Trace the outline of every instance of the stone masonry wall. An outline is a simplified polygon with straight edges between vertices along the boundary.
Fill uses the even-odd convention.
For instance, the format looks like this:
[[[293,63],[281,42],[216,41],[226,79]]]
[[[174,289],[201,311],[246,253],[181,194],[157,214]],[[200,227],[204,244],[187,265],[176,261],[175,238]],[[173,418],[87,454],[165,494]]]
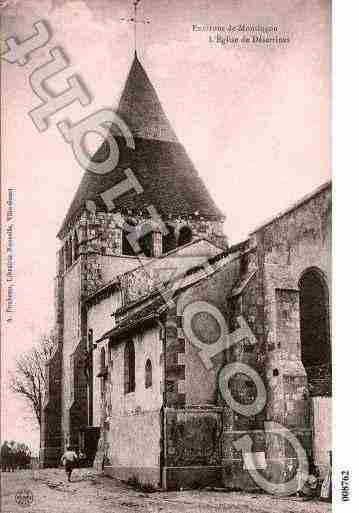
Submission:
[[[46,366],[46,383],[45,398],[42,413],[40,449],[40,463],[42,467],[57,465],[60,457],[63,445],[61,428],[62,398],[62,389],[61,385],[62,373],[63,324],[64,310],[63,312],[64,300],[63,276],[58,274],[55,280],[54,294],[55,298],[55,338],[57,345],[57,350]]]
[[[106,361],[108,365],[108,375],[104,378],[94,377],[99,382],[105,378],[105,393],[101,399],[102,410],[101,417],[101,439],[104,443],[107,459],[106,473],[125,479],[135,476],[143,482],[149,482],[155,486],[160,485],[160,463],[162,428],[161,414],[163,382],[163,360],[162,345],[159,328],[155,326],[134,335],[133,339],[135,350],[135,392],[125,393],[124,386],[124,351],[125,341],[116,342],[109,348],[106,340],[96,348],[96,353],[100,352],[102,347],[106,348]],[[152,385],[146,389],[145,382],[145,364],[149,358],[152,365]]]
[[[310,421],[311,407],[306,372],[301,360],[300,320],[299,307],[299,281],[304,272],[314,268],[325,280],[329,293],[329,307],[330,309],[331,271],[331,186],[326,186],[294,208],[261,228],[251,236],[257,246],[260,278],[263,284],[264,310],[264,340],[267,356],[266,371],[268,387],[268,398],[265,418],[279,422],[298,434],[307,450],[309,457],[313,454],[313,445]],[[283,444],[273,444],[270,437],[267,441],[267,458],[273,462],[273,478],[281,480],[287,475],[287,466],[291,464],[291,459]],[[315,461],[323,469],[328,463],[328,456],[326,461]],[[329,429],[327,425],[322,425],[321,430]]]
[[[181,293],[177,303],[177,338],[179,342],[186,338],[183,329],[183,315],[186,307],[199,301],[206,302],[216,308],[223,317],[230,333],[231,329],[230,323],[231,311],[228,299],[234,283],[239,279],[239,264],[237,259],[233,261],[204,280]],[[181,358],[181,362],[185,365],[183,390],[186,406],[212,404],[218,404],[217,374],[224,362],[226,356],[223,351],[212,359],[213,368],[207,370],[198,355],[199,349],[186,339],[185,344],[185,353]],[[212,343],[216,341],[220,334],[219,324],[215,317],[207,314],[205,309],[192,317],[192,328],[198,339],[206,343]]]
[[[234,285],[230,300],[232,307],[232,330],[238,329],[243,318],[248,325],[254,337],[254,344],[246,339],[229,350],[227,359],[229,363],[240,362],[255,370],[265,381],[264,364],[265,360],[264,347],[263,312],[263,298],[262,285],[258,271],[259,265],[256,247],[250,245],[248,241],[243,244],[239,267],[239,279]],[[249,435],[253,443],[251,451],[256,456],[255,461],[263,459],[265,451],[265,435],[264,431],[265,409],[255,415],[245,416],[226,406],[223,421],[224,426],[222,446],[223,482],[226,488],[252,490],[257,488],[247,469],[242,451],[237,450],[235,444],[245,435]],[[239,404],[250,405],[255,400],[257,393],[255,384],[251,378],[244,374],[239,373],[233,376],[229,383],[229,387],[232,396]]]

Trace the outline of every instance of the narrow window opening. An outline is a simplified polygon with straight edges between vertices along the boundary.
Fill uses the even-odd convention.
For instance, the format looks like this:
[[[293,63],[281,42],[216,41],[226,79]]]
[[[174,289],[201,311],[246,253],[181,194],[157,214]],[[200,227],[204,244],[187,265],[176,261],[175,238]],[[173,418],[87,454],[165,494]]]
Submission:
[[[74,261],[76,261],[79,257],[79,243],[76,231],[73,239],[74,253]]]
[[[140,230],[140,236],[138,240],[142,253],[147,257],[152,257],[153,255],[153,229],[151,224],[149,223],[145,223],[141,225]]]
[[[70,237],[68,244],[68,267],[70,267],[71,266],[73,262],[72,257],[72,238]]]
[[[176,249],[176,244],[175,227],[172,225],[166,224],[167,234],[163,236],[163,253],[167,253],[172,250]]]
[[[122,254],[124,255],[131,256],[135,256],[135,253],[130,242],[129,243],[128,236],[129,236],[131,232],[127,230],[123,229],[122,234]],[[134,228],[135,224],[132,220],[126,219],[126,224],[131,227],[132,226]]]
[[[185,226],[180,229],[178,241],[178,246],[182,246],[191,242],[192,238],[192,233],[191,229],[187,226]]]
[[[124,351],[124,393],[126,394],[132,392],[134,392],[135,388],[135,350],[133,341],[127,341]]]
[[[152,387],[152,364],[150,359],[147,359],[145,366],[145,388],[149,388]]]

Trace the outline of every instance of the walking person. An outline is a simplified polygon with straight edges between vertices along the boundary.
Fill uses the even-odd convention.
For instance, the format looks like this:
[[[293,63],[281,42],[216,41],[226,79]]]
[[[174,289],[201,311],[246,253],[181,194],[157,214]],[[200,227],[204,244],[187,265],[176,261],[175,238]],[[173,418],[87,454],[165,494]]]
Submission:
[[[78,458],[76,453],[71,446],[68,446],[66,450],[61,458],[61,464],[66,466],[65,467],[65,471],[68,477],[68,480],[70,483],[71,479],[71,475],[74,468],[76,467]]]

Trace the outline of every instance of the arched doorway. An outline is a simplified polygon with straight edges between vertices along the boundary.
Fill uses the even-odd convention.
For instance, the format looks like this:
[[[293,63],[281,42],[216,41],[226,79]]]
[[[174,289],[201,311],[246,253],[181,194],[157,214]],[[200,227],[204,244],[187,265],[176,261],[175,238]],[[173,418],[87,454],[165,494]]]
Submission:
[[[329,295],[327,286],[324,277],[319,270],[310,267],[302,276],[299,283],[300,299],[300,323],[301,355],[302,361],[307,373],[309,381],[314,388],[316,384],[315,381],[321,377],[326,368],[330,372],[331,357],[330,334],[329,303]],[[323,394],[328,395],[329,390]]]
[[[300,324],[301,358],[307,374],[311,408],[312,443],[314,460],[323,477],[329,462],[329,452],[331,448],[331,359],[330,324],[329,292],[325,278],[321,271],[315,268],[308,268],[302,276],[299,282],[300,306]]]

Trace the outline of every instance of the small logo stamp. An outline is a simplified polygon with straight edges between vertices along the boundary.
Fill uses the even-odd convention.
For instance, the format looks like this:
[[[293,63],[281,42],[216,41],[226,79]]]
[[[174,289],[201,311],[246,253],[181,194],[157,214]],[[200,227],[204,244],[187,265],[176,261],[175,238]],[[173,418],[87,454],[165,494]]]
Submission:
[[[28,489],[19,489],[15,494],[15,502],[19,505],[25,507],[29,506],[33,503],[34,497],[32,491]]]

